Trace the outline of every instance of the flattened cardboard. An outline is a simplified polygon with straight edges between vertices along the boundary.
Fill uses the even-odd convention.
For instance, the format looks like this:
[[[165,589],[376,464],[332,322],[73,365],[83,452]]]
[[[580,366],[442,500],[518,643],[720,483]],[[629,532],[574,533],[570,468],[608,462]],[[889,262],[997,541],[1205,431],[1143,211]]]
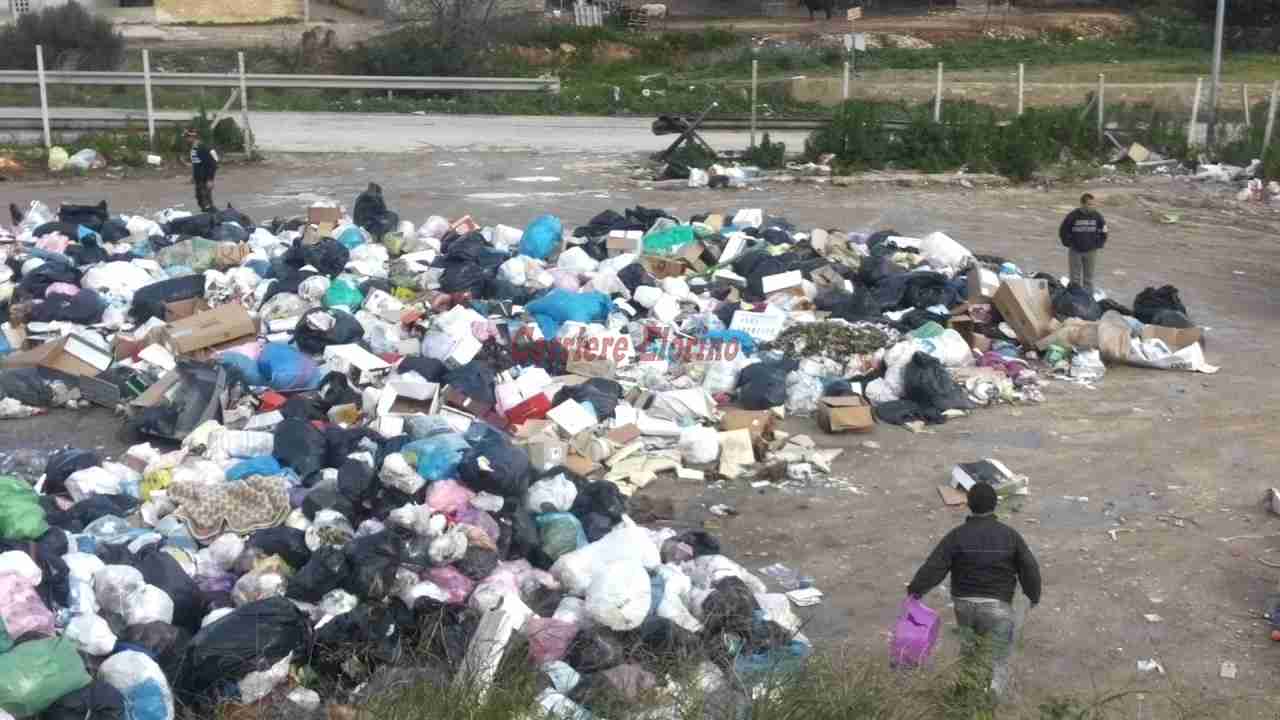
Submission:
[[[225,343],[251,337],[257,335],[257,325],[244,307],[238,303],[229,303],[208,311],[197,313],[188,318],[170,324],[164,331],[163,335],[166,346],[176,355],[184,355]]]
[[[731,431],[741,429],[748,429],[754,442],[771,437],[773,429],[774,416],[769,410],[753,411],[734,408],[724,411],[720,426],[721,431]]]
[[[1203,331],[1202,327],[1176,328],[1148,324],[1143,327],[1141,336],[1144,340],[1157,339],[1164,341],[1171,351],[1175,352],[1203,340]]]
[[[707,247],[700,241],[696,241],[681,248],[679,255],[695,272],[704,272],[707,268],[707,264],[701,259]]]
[[[164,320],[169,323],[188,318],[199,312],[203,312],[210,309],[204,298],[189,298],[189,299],[174,301],[165,304]]]
[[[992,302],[1024,346],[1033,347],[1038,340],[1053,331],[1053,314],[1048,286],[1046,280],[1024,279],[1010,279],[1002,282],[994,296]]]
[[[817,410],[817,418],[819,426],[828,433],[852,432],[865,432],[874,428],[875,422],[872,410],[861,397],[854,396],[844,397],[824,397],[819,400]]]

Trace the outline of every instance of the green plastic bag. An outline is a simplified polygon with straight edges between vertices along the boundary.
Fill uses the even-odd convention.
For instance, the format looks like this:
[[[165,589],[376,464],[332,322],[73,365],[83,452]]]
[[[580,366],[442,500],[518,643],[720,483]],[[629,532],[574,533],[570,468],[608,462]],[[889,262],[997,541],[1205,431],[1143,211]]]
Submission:
[[[7,540],[34,540],[45,534],[49,529],[45,511],[41,506],[37,495],[31,487],[21,480],[13,476],[0,476],[0,538]]]
[[[59,699],[90,684],[91,680],[73,642],[58,637],[27,642],[0,656],[0,707],[18,719],[38,715]]]
[[[327,308],[343,307],[354,313],[359,310],[363,302],[364,298],[361,292],[350,280],[340,278],[331,283],[323,299],[323,305]]]
[[[941,325],[933,321],[929,321],[907,334],[912,337],[920,339],[927,339],[940,336],[945,330]]]
[[[690,244],[695,240],[693,227],[689,225],[675,225],[646,235],[643,240],[643,250],[645,254],[656,255],[669,255],[675,253],[680,247]]]

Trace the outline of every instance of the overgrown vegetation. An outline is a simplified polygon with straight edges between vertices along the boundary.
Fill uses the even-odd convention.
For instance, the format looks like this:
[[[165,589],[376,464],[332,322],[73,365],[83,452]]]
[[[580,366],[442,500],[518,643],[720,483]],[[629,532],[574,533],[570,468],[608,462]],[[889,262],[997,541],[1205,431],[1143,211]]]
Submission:
[[[36,45],[42,46],[46,68],[56,69],[107,71],[118,69],[124,59],[125,42],[123,36],[115,31],[110,21],[93,16],[77,2],[69,2],[20,15],[16,23],[0,28],[0,68],[33,70],[37,68]]]
[[[771,142],[769,133],[765,132],[759,144],[750,146],[744,153],[743,158],[747,164],[754,165],[764,169],[775,169],[783,167],[785,163],[786,147],[783,142]]]

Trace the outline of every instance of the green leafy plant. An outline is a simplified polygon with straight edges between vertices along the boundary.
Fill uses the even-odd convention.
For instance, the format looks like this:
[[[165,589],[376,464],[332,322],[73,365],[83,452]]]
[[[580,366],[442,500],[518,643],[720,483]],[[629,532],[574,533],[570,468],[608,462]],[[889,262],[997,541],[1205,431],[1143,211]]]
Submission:
[[[769,133],[765,132],[759,144],[750,146],[745,152],[743,157],[746,162],[764,169],[775,169],[783,167],[785,163],[786,145],[781,142],[771,142]]]

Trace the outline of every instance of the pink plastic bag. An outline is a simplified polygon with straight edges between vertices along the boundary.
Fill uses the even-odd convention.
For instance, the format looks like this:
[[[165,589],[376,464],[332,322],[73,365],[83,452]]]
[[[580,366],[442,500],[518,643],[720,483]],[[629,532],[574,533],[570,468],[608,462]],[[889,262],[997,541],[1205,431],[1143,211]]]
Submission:
[[[467,508],[475,493],[460,483],[454,480],[440,480],[429,485],[426,497],[426,503],[432,510],[450,515],[456,514]]]
[[[15,640],[25,634],[32,633],[51,637],[55,635],[54,615],[45,605],[34,588],[24,579],[14,574],[0,575],[0,617],[9,636]]]
[[[78,286],[68,283],[55,282],[51,284],[46,290],[45,297],[48,298],[54,295],[63,295],[69,297],[74,297],[81,291]]]
[[[535,666],[540,666],[545,663],[562,660],[566,654],[578,631],[577,625],[571,622],[550,618],[545,618],[535,615],[528,618],[523,631],[528,641],[528,657]]]
[[[940,619],[937,613],[914,597],[908,597],[903,603],[895,626],[891,643],[891,664],[895,666],[918,666],[927,661],[936,643],[941,625]]]
[[[474,588],[476,583],[451,566],[434,567],[427,571],[426,578],[448,593],[450,604],[464,604]]]

